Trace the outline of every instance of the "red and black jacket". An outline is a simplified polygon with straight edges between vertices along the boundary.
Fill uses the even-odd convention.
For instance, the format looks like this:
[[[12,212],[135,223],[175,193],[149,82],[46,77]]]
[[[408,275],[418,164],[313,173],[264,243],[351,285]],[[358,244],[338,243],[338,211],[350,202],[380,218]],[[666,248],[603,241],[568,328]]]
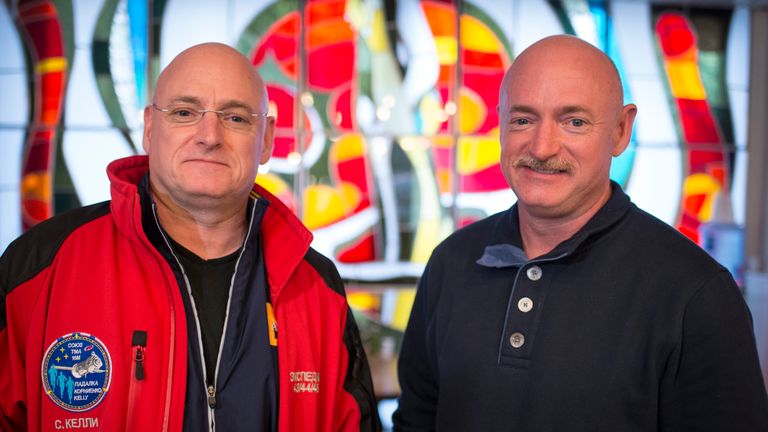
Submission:
[[[97,428],[101,430],[182,430],[185,414],[185,397],[193,386],[187,384],[189,345],[196,337],[188,337],[189,310],[185,307],[183,278],[156,238],[145,230],[155,219],[139,186],[148,169],[147,158],[139,156],[114,161],[108,168],[112,200],[64,213],[38,225],[11,244],[0,260],[0,430],[53,430],[69,428]],[[253,191],[269,202],[253,241],[260,241],[274,321],[273,343],[277,344],[280,431],[379,430],[379,424],[368,366],[354,319],[347,305],[341,281],[332,263],[309,247],[313,236],[287,208],[257,185]],[[233,285],[245,290],[257,290],[263,284],[247,264],[238,268]],[[239,367],[254,368],[247,357],[235,359]]]

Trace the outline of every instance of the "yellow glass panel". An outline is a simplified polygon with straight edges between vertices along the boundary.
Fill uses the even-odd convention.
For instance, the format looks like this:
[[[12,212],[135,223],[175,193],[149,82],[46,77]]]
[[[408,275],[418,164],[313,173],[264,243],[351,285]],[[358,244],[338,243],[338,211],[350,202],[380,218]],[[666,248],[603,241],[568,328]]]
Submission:
[[[444,65],[454,65],[457,61],[457,41],[455,37],[449,36],[435,36],[435,43],[438,55],[439,64]]]
[[[492,136],[484,136],[480,137],[464,137],[459,140],[458,161],[458,172],[463,175],[469,175],[498,164],[500,159],[500,146],[497,138]]]
[[[388,40],[386,32],[385,18],[383,12],[379,9],[374,12],[370,36],[366,40],[370,49],[374,53],[382,53],[388,51]]]
[[[22,180],[21,187],[21,192],[24,199],[37,199],[45,202],[51,198],[50,177],[47,173],[40,171],[42,172],[35,172],[25,175]]]
[[[487,114],[487,109],[482,99],[473,91],[467,88],[460,89],[460,98],[459,107],[460,105],[459,129],[462,134],[468,134],[476,131],[485,121]]]
[[[684,196],[699,195],[705,195],[706,197],[698,214],[700,221],[709,221],[712,217],[714,198],[716,194],[721,191],[721,186],[717,179],[710,175],[703,173],[697,173],[689,176],[684,180],[683,191]]]
[[[379,295],[375,295],[370,293],[358,292],[347,292],[347,298],[348,304],[353,308],[365,311],[365,310],[378,309],[381,303]]]
[[[345,212],[348,213],[352,212],[352,210],[356,208],[360,201],[362,195],[359,188],[355,185],[351,183],[347,182],[343,182],[339,187],[339,191],[343,201],[345,208]]]
[[[438,148],[450,148],[454,145],[453,144],[451,136],[447,135],[440,135],[432,138],[432,145]]]
[[[65,57],[53,57],[44,59],[37,63],[35,67],[35,71],[39,74],[43,74],[53,72],[57,72],[62,71],[66,69],[67,61]]]
[[[444,193],[449,193],[452,189],[452,171],[445,169],[436,169],[436,179],[438,186],[439,192]]]
[[[289,186],[283,179],[276,175],[269,173],[264,174],[259,174],[256,179],[256,183],[265,188],[269,192],[276,196],[280,196],[285,193],[289,191]]]
[[[330,186],[326,185],[311,185],[306,188],[304,192],[304,209],[303,222],[310,230],[322,227],[337,221],[341,219],[345,214],[344,209],[343,200],[338,192]]]
[[[495,35],[482,23],[473,17],[463,15],[461,19],[461,43],[465,49],[475,51],[487,53],[498,53],[502,50]]]
[[[678,98],[694,100],[702,100],[706,99],[706,92],[700,78],[698,65],[694,61],[686,60],[667,60],[666,67],[672,92],[674,97]]]
[[[408,322],[410,314],[415,298],[416,289],[413,290],[401,290],[398,294],[395,309],[391,323],[391,327],[400,331],[404,331]]]
[[[342,219],[356,206],[360,199],[361,194],[356,186],[350,183],[344,183],[338,189],[327,185],[312,185],[306,188],[303,195],[304,203],[304,209],[303,222],[310,230],[329,225]]]
[[[361,157],[365,154],[366,150],[362,135],[358,134],[346,134],[340,138],[337,142],[332,145],[329,156],[332,162],[337,163]]]

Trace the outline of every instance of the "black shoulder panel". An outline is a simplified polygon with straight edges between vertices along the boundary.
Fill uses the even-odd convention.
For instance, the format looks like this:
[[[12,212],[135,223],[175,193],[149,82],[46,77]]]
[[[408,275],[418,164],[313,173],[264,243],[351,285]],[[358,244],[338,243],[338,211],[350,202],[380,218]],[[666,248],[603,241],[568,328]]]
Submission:
[[[71,210],[44,221],[20,236],[9,245],[0,259],[0,330],[6,327],[6,318],[5,299],[14,288],[30,279],[52,263],[55,256],[62,244],[70,234],[83,225],[105,215],[110,212],[110,201],[106,201],[88,206]]]
[[[343,340],[348,356],[348,365],[343,386],[352,396],[356,402],[360,415],[360,431],[373,432],[380,432],[382,429],[377,409],[370,370],[359,332],[352,310],[347,305],[347,317],[344,330]],[[343,283],[334,264],[329,259],[310,247],[304,258],[321,276],[327,285],[336,292],[345,297],[345,292]]]
[[[312,248],[309,248],[304,258],[321,276],[324,280],[326,284],[336,292],[345,297],[345,292],[342,280],[334,264],[327,258]]]

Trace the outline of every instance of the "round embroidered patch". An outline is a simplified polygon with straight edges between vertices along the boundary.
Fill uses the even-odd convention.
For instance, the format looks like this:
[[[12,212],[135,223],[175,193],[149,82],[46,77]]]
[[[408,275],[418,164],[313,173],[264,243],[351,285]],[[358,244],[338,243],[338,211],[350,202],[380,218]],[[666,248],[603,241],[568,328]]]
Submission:
[[[109,353],[105,346],[94,336],[83,333],[70,333],[59,338],[51,344],[45,353],[41,369],[42,381],[45,392],[55,404],[69,411],[76,412],[82,412],[93,408],[101,402],[108,391],[111,379],[112,365]]]

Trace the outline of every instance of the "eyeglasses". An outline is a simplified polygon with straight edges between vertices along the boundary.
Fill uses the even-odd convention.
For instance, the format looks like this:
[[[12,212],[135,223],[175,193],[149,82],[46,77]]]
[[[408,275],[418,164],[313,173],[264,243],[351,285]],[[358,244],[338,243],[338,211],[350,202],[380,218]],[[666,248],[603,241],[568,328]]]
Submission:
[[[177,125],[182,126],[198,124],[202,119],[205,113],[215,113],[224,127],[232,130],[241,131],[249,131],[253,130],[255,123],[254,118],[261,117],[266,117],[269,113],[252,113],[243,108],[236,108],[224,110],[200,109],[190,106],[179,105],[162,108],[153,103],[151,106],[158,111],[164,114],[165,118],[171,123]]]

